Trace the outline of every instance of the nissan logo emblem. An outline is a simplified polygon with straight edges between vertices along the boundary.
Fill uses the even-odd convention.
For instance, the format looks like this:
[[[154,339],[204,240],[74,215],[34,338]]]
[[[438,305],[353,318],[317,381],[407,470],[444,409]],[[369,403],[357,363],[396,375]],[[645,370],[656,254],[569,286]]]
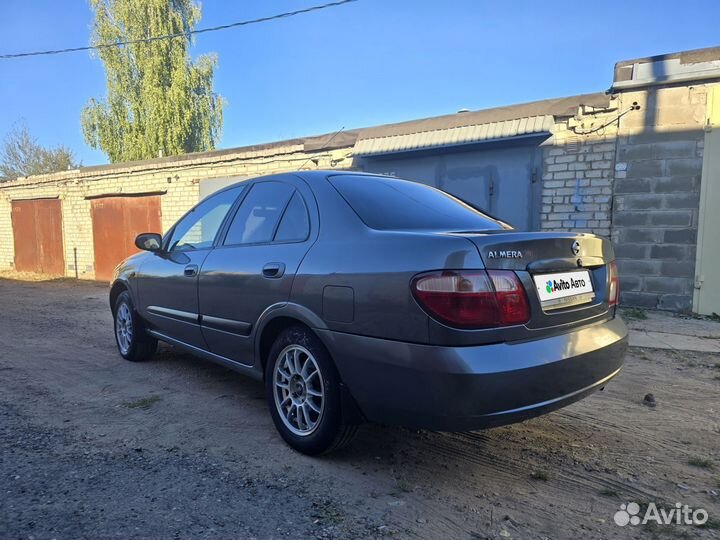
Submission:
[[[578,255],[580,251],[580,244],[578,241],[574,241],[571,247],[572,252],[574,255]]]

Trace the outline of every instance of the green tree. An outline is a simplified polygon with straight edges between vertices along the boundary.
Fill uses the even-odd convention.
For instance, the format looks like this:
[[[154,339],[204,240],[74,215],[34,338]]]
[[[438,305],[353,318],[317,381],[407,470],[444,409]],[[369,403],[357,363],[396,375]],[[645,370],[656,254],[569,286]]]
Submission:
[[[56,172],[79,167],[71,150],[62,145],[51,148],[46,148],[40,145],[31,135],[25,123],[20,122],[7,134],[0,148],[0,182],[26,176]]]
[[[217,59],[215,55],[204,55],[192,60],[189,53],[191,42],[190,32],[201,17],[200,6],[193,0],[89,0],[96,15],[93,26],[92,44],[97,45],[140,40],[162,35],[183,34],[179,37],[101,48],[97,52],[106,70],[107,96],[104,101],[91,98],[83,111],[81,120],[84,136],[89,145],[106,153],[111,162],[130,161],[213,149],[219,139],[222,122],[223,99],[213,92],[213,80]]]

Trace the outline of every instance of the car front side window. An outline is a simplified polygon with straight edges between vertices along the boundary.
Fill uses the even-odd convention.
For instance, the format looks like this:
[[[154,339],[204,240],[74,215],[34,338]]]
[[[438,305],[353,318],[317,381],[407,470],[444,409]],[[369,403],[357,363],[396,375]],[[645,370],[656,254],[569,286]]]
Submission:
[[[235,201],[243,190],[245,186],[238,186],[218,193],[209,197],[196,206],[177,223],[168,244],[168,251],[182,251],[202,249],[211,247],[225,217]]]

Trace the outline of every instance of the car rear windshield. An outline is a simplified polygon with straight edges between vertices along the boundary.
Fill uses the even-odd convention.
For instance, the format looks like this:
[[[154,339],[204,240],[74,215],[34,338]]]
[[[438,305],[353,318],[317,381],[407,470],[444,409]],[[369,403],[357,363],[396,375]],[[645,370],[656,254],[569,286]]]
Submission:
[[[508,227],[462,201],[442,191],[416,182],[378,176],[360,175],[338,175],[329,177],[329,180],[367,226],[374,229],[385,230],[435,230],[458,231],[481,231],[503,229]]]

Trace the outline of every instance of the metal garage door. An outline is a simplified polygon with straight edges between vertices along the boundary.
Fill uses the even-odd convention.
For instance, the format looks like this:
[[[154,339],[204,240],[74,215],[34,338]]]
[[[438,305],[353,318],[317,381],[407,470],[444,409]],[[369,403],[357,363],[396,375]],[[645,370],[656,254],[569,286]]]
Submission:
[[[146,232],[162,232],[160,196],[127,196],[125,197],[105,197],[91,200],[93,229],[95,276],[97,280],[107,281],[111,279],[114,268],[125,258],[138,251],[134,244],[134,240],[138,234]]]
[[[382,173],[418,181],[440,188],[473,204],[494,216],[507,221],[520,230],[539,230],[539,203],[540,199],[539,160],[540,152],[535,143],[521,146],[496,146],[468,151],[437,151],[431,154],[417,152],[378,157],[363,158],[364,169],[369,172]]]
[[[62,217],[60,201],[56,199],[12,200],[12,221],[15,251],[15,268],[19,271],[34,272],[54,276],[64,276],[65,270],[62,230]]]

